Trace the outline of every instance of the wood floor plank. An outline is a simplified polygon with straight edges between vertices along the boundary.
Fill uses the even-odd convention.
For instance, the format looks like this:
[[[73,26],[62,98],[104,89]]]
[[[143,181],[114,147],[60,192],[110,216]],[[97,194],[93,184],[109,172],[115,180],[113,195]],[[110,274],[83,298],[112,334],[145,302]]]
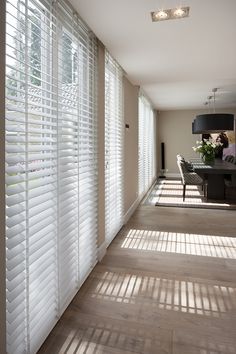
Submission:
[[[77,307],[71,306],[70,310],[67,311],[58,325],[54,330],[51,336],[41,349],[41,352],[49,354],[54,353],[109,353],[113,354],[132,353],[151,353],[167,354],[172,353],[172,332],[164,329],[156,328],[149,326],[143,326],[137,323],[127,321],[125,322],[104,316],[96,316],[93,314],[83,313],[79,311]]]
[[[235,354],[235,350],[236,344],[235,338],[229,337],[226,332],[222,332],[219,336],[212,334],[207,334],[197,329],[193,332],[190,330],[180,330],[176,329],[174,333],[173,342],[173,354],[198,354],[202,353],[227,354]]]
[[[236,212],[231,210],[210,210],[140,206],[136,212],[108,248],[106,256],[94,269],[40,350],[40,354],[86,353],[117,354],[232,354],[236,352]]]

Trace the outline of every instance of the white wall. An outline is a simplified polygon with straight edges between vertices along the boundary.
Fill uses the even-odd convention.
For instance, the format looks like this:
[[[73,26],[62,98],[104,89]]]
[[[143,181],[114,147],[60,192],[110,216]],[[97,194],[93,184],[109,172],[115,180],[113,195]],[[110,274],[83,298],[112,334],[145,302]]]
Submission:
[[[183,155],[187,159],[199,156],[193,151],[192,147],[196,144],[196,140],[201,140],[201,135],[192,135],[192,122],[196,116],[196,115],[206,113],[206,110],[179,110],[177,111],[167,111],[159,112],[158,117],[157,131],[158,143],[158,161],[160,161],[160,143],[163,142],[165,143],[165,168],[169,170],[166,175],[173,176],[179,173],[178,168],[176,162],[176,154],[179,153]],[[236,108],[234,109],[227,109],[216,111],[217,112],[232,113],[236,115]],[[160,162],[157,169],[160,170]]]

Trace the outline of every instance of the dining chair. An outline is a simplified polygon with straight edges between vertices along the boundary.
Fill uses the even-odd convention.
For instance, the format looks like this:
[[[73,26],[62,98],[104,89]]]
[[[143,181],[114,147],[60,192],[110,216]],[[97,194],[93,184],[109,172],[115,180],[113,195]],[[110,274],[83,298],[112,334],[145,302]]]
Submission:
[[[224,178],[225,189],[225,193],[226,197],[228,195],[229,197],[229,193],[231,194],[235,194],[236,190],[236,175],[234,174],[230,174],[232,175],[225,175]],[[236,157],[231,156],[233,157],[233,160],[229,162],[233,162],[231,163],[236,164]]]
[[[224,185],[225,187],[224,192],[225,198],[230,200],[235,203],[236,199],[236,175],[234,174],[233,174],[229,177],[231,178],[224,178]]]
[[[188,171],[189,172],[193,172],[193,167],[191,163],[191,162],[185,160],[185,159],[181,154],[177,154],[177,161],[180,160],[178,161],[183,161],[185,164],[185,166]]]
[[[225,161],[230,162],[232,162],[233,164],[234,160],[234,156],[232,155],[228,155],[225,157]]]
[[[187,169],[185,161],[182,160],[177,158],[177,164],[180,172],[183,188],[183,201],[185,201],[186,187],[188,185],[198,185],[202,186],[203,192],[204,192],[204,196],[206,196],[206,193],[207,181],[203,180],[197,173],[190,171]]]

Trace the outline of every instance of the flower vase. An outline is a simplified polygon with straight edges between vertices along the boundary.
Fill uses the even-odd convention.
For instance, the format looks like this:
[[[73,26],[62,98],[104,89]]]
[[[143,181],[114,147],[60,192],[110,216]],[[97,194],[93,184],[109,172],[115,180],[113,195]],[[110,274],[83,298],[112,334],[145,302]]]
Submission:
[[[214,164],[215,158],[215,154],[204,154],[202,157],[202,159],[205,164]]]

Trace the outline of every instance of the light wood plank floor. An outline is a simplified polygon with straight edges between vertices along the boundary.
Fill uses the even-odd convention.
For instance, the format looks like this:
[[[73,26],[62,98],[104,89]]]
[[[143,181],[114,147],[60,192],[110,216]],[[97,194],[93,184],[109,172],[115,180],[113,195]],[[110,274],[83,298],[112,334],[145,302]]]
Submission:
[[[121,231],[110,246],[102,262],[97,265],[41,349],[40,354],[86,353],[123,354],[133,353],[156,354],[236,354],[236,211],[144,206],[140,206],[129,222]]]

